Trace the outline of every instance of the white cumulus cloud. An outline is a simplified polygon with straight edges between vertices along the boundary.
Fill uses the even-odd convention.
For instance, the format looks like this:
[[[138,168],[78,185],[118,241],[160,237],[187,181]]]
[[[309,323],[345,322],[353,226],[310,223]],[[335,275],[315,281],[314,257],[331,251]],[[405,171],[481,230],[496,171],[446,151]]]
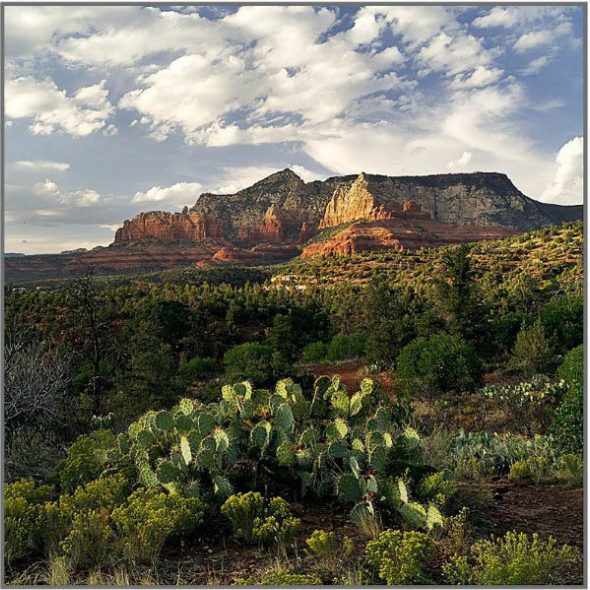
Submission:
[[[195,182],[182,182],[166,187],[155,186],[145,191],[140,191],[136,192],[131,201],[137,203],[150,202],[163,202],[169,205],[180,206],[193,205],[202,189],[202,184]]]
[[[583,167],[584,141],[582,137],[575,137],[562,146],[555,159],[555,172],[553,180],[542,194],[541,200],[564,205],[581,204],[583,201],[583,186],[584,182]]]
[[[5,89],[5,107],[6,115],[14,119],[24,118],[32,120],[30,131],[37,135],[48,135],[59,130],[78,137],[86,136],[104,127],[106,121],[114,110],[108,99],[108,93],[104,80],[97,84],[81,88],[72,96],[67,96],[66,92],[58,88],[54,81],[48,78],[42,81],[29,77],[20,77],[7,81]]]

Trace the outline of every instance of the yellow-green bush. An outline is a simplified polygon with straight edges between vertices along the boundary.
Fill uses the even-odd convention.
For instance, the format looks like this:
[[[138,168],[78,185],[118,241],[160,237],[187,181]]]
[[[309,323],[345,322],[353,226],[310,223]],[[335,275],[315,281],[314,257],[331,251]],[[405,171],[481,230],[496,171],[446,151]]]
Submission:
[[[451,473],[446,471],[440,471],[431,474],[424,478],[420,483],[417,490],[418,497],[423,501],[431,501],[440,506],[444,505],[450,497],[456,493],[457,489],[457,485]]]
[[[354,549],[353,543],[349,537],[338,536],[335,532],[327,532],[323,530],[315,530],[312,534],[306,541],[310,551],[316,557],[321,568],[330,571],[335,571],[341,564],[352,556]]]
[[[45,514],[44,505],[51,497],[53,490],[51,486],[45,485],[37,486],[32,479],[19,481],[6,485],[4,489],[4,511],[5,557],[8,563],[27,556],[42,548],[45,528]]]
[[[386,530],[376,539],[368,543],[366,549],[367,562],[377,572],[380,579],[391,585],[424,583],[428,580],[422,566],[426,561],[431,558],[435,550],[435,544],[431,537],[424,533],[414,531],[404,532],[397,530]]]
[[[551,476],[551,463],[547,457],[534,456],[527,459],[515,462],[511,467],[509,474],[509,479],[533,479],[536,483]]]
[[[237,493],[229,497],[221,508],[222,514],[230,521],[235,536],[247,543],[258,543],[262,544],[288,540],[292,535],[296,527],[300,524],[299,520],[291,516],[289,505],[284,499],[277,497],[266,500],[258,492]]]
[[[105,565],[116,552],[115,548],[116,538],[110,520],[108,510],[95,510],[83,511],[76,513],[66,537],[60,544],[60,548],[73,569]]]
[[[154,488],[139,488],[128,498],[127,503],[113,510],[112,518],[117,530],[122,538],[123,548],[128,559],[136,563],[149,563],[155,561],[166,541],[173,537],[189,536],[195,532],[203,522],[204,506],[201,500],[195,497],[186,497],[164,493]]]
[[[541,540],[536,532],[530,537],[523,533],[509,532],[504,537],[479,542],[471,547],[468,555],[456,555],[443,565],[443,573],[450,584],[501,585],[556,585],[580,583],[582,578],[582,556],[580,550],[567,545],[559,547],[553,537],[546,541]]]
[[[129,485],[121,475],[97,479],[77,488],[73,494],[65,494],[60,496],[59,503],[60,512],[64,517],[71,520],[79,512],[95,510],[106,510],[110,512],[116,507],[124,503],[129,493]]]
[[[557,465],[557,472],[556,474],[558,478],[565,481],[574,487],[582,486],[584,482],[584,462],[582,454],[574,453],[565,453],[559,459]]]
[[[69,447],[65,458],[58,467],[58,472],[62,488],[67,491],[72,491],[78,486],[92,481],[100,476],[107,462],[107,452],[114,444],[115,438],[111,430],[98,430],[86,435],[82,435]]]
[[[252,577],[245,579],[239,580],[237,584],[244,585],[264,585],[276,587],[283,586],[299,586],[322,585],[322,581],[316,574],[295,574],[284,568],[280,567],[276,567],[268,570],[258,580]]]
[[[114,508],[124,503],[129,491],[128,484],[122,476],[117,475],[92,481],[82,486],[78,486],[73,494],[62,494],[57,501],[46,503],[44,507],[45,513],[45,542],[50,552],[59,549],[64,550],[60,543],[72,533],[72,528],[76,526],[76,518],[81,515],[87,515],[94,510],[107,517]],[[83,538],[77,531],[72,537],[76,539]],[[78,524],[83,527],[83,520]]]

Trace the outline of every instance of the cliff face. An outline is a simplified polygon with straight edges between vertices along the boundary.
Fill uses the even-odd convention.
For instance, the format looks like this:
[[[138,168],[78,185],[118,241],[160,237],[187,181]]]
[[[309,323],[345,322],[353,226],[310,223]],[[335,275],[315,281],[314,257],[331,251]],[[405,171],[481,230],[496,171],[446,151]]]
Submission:
[[[424,247],[436,247],[444,245],[503,238],[518,232],[512,229],[496,226],[444,224],[434,220],[415,201],[407,200],[402,203],[400,209],[387,218],[374,220],[365,220],[348,225],[338,232],[329,236],[327,240],[320,240],[309,245],[301,252],[304,258],[351,255],[363,251],[376,251],[394,249],[402,250],[407,249],[414,250]]]
[[[306,183],[291,170],[286,169],[271,175],[237,193],[228,195],[202,194],[194,206],[177,213],[155,211],[140,214],[119,227],[112,246],[87,252],[35,257],[5,258],[5,265],[18,274],[43,272],[44,266],[55,270],[93,267],[106,271],[154,270],[188,264],[277,262],[290,259],[304,251],[304,256],[350,254],[364,250],[399,248],[413,249],[502,237],[516,231],[528,231],[551,225],[583,218],[582,206],[566,207],[537,202],[521,193],[504,174],[488,173],[453,174],[395,177],[367,174],[335,177]],[[321,232],[327,228],[335,228],[326,239]],[[313,237],[313,244],[304,246]]]
[[[223,231],[219,222],[214,219],[189,211],[184,211],[180,213],[154,212],[142,213],[131,220],[126,220],[121,228],[116,231],[114,243],[119,244],[137,241],[194,242],[200,242],[210,239],[223,239]]]
[[[142,214],[124,223],[115,236],[115,244],[137,241],[178,241],[201,242],[224,239],[229,245],[241,247],[264,243],[303,243],[322,229],[356,221],[380,221],[395,218],[402,209],[404,202],[413,202],[431,219],[444,224],[497,226],[526,231],[561,222],[582,218],[582,207],[564,207],[540,203],[523,195],[504,174],[491,173],[450,174],[409,177],[394,177],[365,174],[337,177],[306,183],[290,170],[282,170],[237,193],[228,195],[202,194],[194,206],[180,213],[151,212]]]
[[[320,223],[320,229],[339,225],[361,219],[374,220],[381,220],[390,218],[394,215],[386,206],[378,202],[378,198],[370,189],[368,177],[365,173],[361,173],[351,184],[345,183],[338,185],[326,207],[324,215]]]

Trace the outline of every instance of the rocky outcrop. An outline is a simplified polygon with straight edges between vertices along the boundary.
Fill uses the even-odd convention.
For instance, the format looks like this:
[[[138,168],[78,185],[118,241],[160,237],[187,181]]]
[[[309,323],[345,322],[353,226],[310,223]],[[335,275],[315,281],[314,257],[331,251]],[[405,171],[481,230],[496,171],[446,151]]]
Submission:
[[[301,251],[298,247],[289,245],[282,246],[269,244],[263,244],[250,249],[234,247],[225,247],[217,251],[212,257],[212,261],[217,263],[242,264],[254,264],[280,262],[293,258],[299,255]]]
[[[114,242],[116,244],[147,241],[164,242],[202,242],[210,239],[219,240],[224,238],[222,226],[216,219],[187,210],[180,213],[171,213],[158,211],[142,213],[130,220],[126,220],[121,228],[116,231]]]
[[[287,228],[288,224],[286,215],[279,206],[271,205],[265,213],[260,224],[249,227],[241,228],[238,232],[238,238],[243,241],[252,243],[267,242],[280,242],[286,239]]]
[[[378,202],[377,197],[371,192],[367,175],[363,172],[356,178],[352,184],[342,183],[335,190],[327,206],[319,227],[322,229],[339,225],[362,219],[371,220],[379,220],[391,218],[394,214],[383,204]]]
[[[415,250],[425,247],[438,247],[444,245],[465,243],[477,241],[503,238],[518,232],[507,228],[489,226],[442,224],[434,220],[413,201],[405,201],[400,212],[394,217],[383,220],[353,223],[325,240],[319,240],[306,247],[302,253],[303,258],[352,255],[364,251],[378,251],[394,249],[403,250]]]
[[[210,193],[202,194],[194,205],[178,213],[155,211],[140,214],[124,223],[116,232],[112,246],[86,252],[5,258],[5,268],[13,281],[22,276],[58,275],[91,267],[106,272],[131,272],[205,263],[225,264],[236,263],[252,264],[283,261],[298,255],[306,242],[312,241],[304,251],[304,256],[349,254],[361,251],[400,248],[412,249],[501,237],[517,231],[529,231],[550,225],[583,218],[582,206],[567,207],[537,202],[521,193],[503,173],[478,173],[396,177],[368,174],[335,177],[306,183],[290,169],[284,169],[234,194],[219,195]]]
[[[137,241],[196,242],[223,240],[227,246],[250,247],[260,243],[301,243],[313,237],[318,230],[359,221],[380,221],[394,218],[401,213],[418,213],[444,224],[498,226],[527,231],[568,220],[582,217],[581,207],[563,207],[536,202],[522,194],[504,174],[494,173],[447,174],[430,176],[398,177],[364,174],[330,178],[324,181],[305,182],[291,170],[286,169],[272,175],[237,193],[228,195],[202,194],[194,206],[179,213],[151,212],[142,214],[125,222],[115,235],[115,244]]]

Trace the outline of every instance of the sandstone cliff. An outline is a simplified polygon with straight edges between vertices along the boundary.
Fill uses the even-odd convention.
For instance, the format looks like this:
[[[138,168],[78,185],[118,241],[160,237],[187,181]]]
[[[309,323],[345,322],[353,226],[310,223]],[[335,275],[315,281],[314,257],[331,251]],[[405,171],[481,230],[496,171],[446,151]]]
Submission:
[[[219,222],[213,218],[200,215],[192,211],[184,211],[180,213],[157,212],[140,213],[131,220],[126,220],[121,228],[116,231],[114,240],[115,244],[127,243],[136,241],[199,242],[211,239],[223,239],[223,231]]]
[[[403,202],[399,210],[387,218],[353,223],[330,235],[325,239],[319,239],[306,247],[301,254],[305,258],[335,256],[347,256],[363,251],[378,251],[392,249],[405,249],[414,250],[424,247],[436,247],[444,245],[503,238],[518,232],[514,230],[498,226],[443,224],[432,219],[415,201],[408,200]]]
[[[6,269],[14,274],[43,273],[45,267],[58,274],[67,269],[75,270],[90,267],[106,272],[154,270],[182,265],[208,263],[266,263],[287,260],[304,251],[304,256],[349,254],[361,251],[394,248],[413,249],[502,237],[516,231],[529,231],[550,225],[583,218],[582,206],[569,207],[540,203],[522,194],[503,173],[478,173],[396,177],[368,174],[335,177],[306,183],[290,169],[284,169],[234,194],[222,195],[203,193],[193,206],[178,213],[156,211],[143,213],[126,222],[116,231],[114,243],[109,247],[83,253],[5,258]],[[323,235],[327,228],[333,229],[328,239]]]

